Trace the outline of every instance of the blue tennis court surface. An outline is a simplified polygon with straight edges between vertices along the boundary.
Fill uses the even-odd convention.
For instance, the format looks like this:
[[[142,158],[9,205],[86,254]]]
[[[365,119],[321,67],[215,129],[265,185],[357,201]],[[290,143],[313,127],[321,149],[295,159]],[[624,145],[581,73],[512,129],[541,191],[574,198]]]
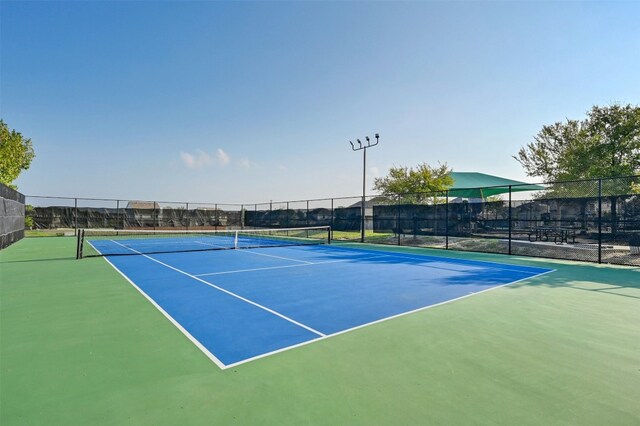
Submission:
[[[109,262],[149,299],[208,356],[223,369],[250,360],[379,321],[549,272],[548,269],[430,256],[414,255],[325,245],[156,254],[108,257]],[[106,250],[113,241],[104,240],[92,242],[97,250]],[[117,245],[135,250],[134,242],[118,241]]]

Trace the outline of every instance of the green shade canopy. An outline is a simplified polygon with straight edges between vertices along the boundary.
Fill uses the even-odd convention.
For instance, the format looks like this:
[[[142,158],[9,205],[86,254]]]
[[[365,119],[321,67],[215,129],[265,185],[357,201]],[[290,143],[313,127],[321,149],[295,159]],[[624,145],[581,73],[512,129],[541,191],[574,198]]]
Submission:
[[[546,188],[540,185],[530,184],[523,182],[477,172],[452,172],[450,175],[454,182],[451,188],[449,188],[449,196],[463,198],[485,198],[491,196],[509,192],[510,185],[512,192],[528,191],[538,191]]]

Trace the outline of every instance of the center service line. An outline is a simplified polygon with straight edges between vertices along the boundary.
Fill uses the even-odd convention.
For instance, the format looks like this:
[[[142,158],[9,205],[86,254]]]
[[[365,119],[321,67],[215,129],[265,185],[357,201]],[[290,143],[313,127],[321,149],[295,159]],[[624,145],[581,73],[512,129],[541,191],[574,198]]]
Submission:
[[[232,296],[245,302],[255,306],[281,318],[313,333],[321,337],[326,337],[326,335],[310,327],[269,308],[241,296],[225,289],[208,282],[198,277],[181,270],[156,259],[120,243],[114,240],[110,240],[114,243],[134,252],[159,264],[189,277],[200,282]]]

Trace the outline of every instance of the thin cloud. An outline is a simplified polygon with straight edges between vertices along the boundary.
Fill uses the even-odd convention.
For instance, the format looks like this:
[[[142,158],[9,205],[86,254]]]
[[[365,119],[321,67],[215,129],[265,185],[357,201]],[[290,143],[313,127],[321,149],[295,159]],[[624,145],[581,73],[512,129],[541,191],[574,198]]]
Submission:
[[[186,166],[191,169],[196,169],[211,165],[212,165],[214,161],[212,157],[204,151],[199,150],[194,154],[186,152],[181,152],[180,155],[181,159]]]
[[[220,165],[225,166],[230,162],[230,157],[225,151],[220,148],[218,148],[216,153],[218,161]]]
[[[238,164],[241,165],[239,166],[245,169],[249,169],[252,167],[252,163],[251,162],[248,158],[244,157],[243,157],[238,160]]]
[[[211,155],[204,151],[197,149],[195,153],[183,152],[185,151],[180,152],[180,157],[183,163],[187,168],[194,169],[198,169],[215,165],[226,166],[231,160],[229,155],[222,149],[218,148],[216,151],[215,156]]]

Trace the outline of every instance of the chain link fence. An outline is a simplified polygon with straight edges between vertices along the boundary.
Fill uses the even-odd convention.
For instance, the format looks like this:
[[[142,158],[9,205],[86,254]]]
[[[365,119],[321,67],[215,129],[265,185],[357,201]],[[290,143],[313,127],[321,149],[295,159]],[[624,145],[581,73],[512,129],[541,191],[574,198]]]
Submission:
[[[539,257],[640,266],[640,176],[539,184],[531,191],[532,185],[478,188],[427,193],[378,195],[366,197],[346,197],[248,204],[234,204],[146,201],[26,196],[27,216],[31,218],[32,228],[72,234],[79,228],[128,229],[204,229],[291,228],[314,226],[332,226],[332,239],[343,241],[362,241],[369,243],[409,246]]]

